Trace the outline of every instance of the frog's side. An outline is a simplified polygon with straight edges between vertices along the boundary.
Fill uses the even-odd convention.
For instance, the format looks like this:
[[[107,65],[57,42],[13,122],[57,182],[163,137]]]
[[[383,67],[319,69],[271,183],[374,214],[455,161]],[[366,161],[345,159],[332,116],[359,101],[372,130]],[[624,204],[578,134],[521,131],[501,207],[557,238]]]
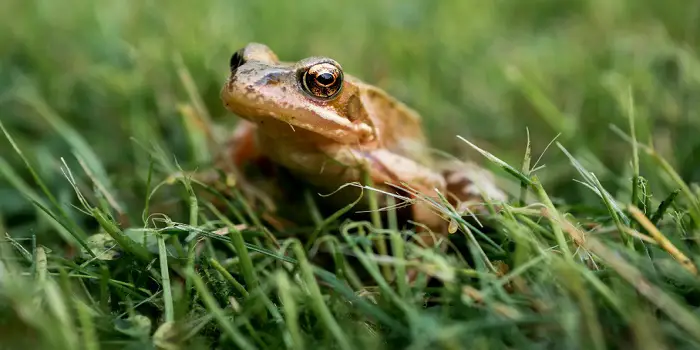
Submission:
[[[251,43],[231,57],[231,74],[221,92],[222,99],[227,109],[244,119],[237,128],[229,154],[235,165],[266,159],[289,170],[300,179],[329,192],[349,182],[360,182],[362,166],[366,168],[376,187],[396,193],[396,188],[387,187],[386,182],[400,186],[404,183],[422,194],[436,197],[436,190],[443,193],[450,192],[461,200],[478,198],[478,186],[495,200],[505,199],[505,195],[495,187],[489,174],[474,165],[464,164],[457,167],[436,161],[431,157],[418,114],[383,91],[343,72],[341,66],[331,58],[313,57],[293,63],[280,61],[266,45]],[[413,219],[439,232],[444,231],[446,221],[421,200],[412,206]],[[346,196],[333,196],[341,207],[356,198],[358,194],[346,191]]]

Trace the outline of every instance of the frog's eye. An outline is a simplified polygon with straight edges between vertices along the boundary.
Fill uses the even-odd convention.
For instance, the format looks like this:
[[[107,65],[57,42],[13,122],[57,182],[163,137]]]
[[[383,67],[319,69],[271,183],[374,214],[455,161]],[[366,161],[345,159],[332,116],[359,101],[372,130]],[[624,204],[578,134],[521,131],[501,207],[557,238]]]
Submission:
[[[306,93],[319,98],[330,99],[336,96],[341,90],[343,83],[343,73],[341,69],[331,63],[318,63],[305,70],[301,76],[301,83]]]
[[[245,61],[243,57],[243,50],[241,49],[233,54],[230,59],[230,68],[232,72],[245,63]]]

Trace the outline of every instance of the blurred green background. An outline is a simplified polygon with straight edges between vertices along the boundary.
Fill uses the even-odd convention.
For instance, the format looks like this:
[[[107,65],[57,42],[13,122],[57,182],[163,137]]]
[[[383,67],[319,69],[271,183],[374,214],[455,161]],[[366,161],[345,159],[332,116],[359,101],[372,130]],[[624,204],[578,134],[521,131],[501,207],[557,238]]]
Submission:
[[[13,1],[0,2],[0,119],[61,202],[72,203],[75,196],[59,168],[62,156],[79,179],[86,179],[71,152],[91,149],[113,191],[135,217],[141,213],[148,167],[147,153],[135,142],[156,144],[188,170],[206,163],[208,156],[192,144],[180,107],[192,102],[181,74],[188,71],[207,111],[218,125],[230,126],[237,120],[220,105],[219,90],[227,75],[230,54],[252,40],[268,44],[283,60],[295,60],[312,55],[327,55],[339,61],[348,72],[385,89],[423,114],[427,130],[435,147],[460,155],[468,149],[455,135],[461,135],[519,168],[529,131],[535,160],[554,137],[561,132],[558,140],[596,174],[612,193],[624,197],[629,186],[631,146],[609,129],[612,123],[627,131],[628,95],[632,91],[639,141],[652,143],[688,182],[700,179],[700,1],[617,0],[449,0],[260,1],[222,0],[190,1],[71,0]],[[36,211],[15,187],[22,182],[34,186],[19,158],[4,138],[0,139],[0,165],[5,178],[0,178],[0,229],[20,236],[47,230],[36,219]],[[548,166],[539,172],[547,189],[556,196],[571,201],[596,201],[589,190],[571,181],[578,176],[562,152],[553,146],[540,161]],[[671,188],[663,178],[651,184],[666,194]],[[651,161],[642,157],[642,174]]]

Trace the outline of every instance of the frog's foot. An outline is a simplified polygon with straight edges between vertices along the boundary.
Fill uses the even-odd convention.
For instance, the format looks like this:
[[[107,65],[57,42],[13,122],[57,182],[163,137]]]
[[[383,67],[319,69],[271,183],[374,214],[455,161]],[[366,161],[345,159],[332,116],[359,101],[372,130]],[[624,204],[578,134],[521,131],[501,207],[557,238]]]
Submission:
[[[491,172],[472,162],[451,161],[442,164],[441,170],[446,182],[447,195],[448,199],[458,212],[486,213],[486,207],[485,202],[489,201],[494,202],[502,202],[507,200],[507,194],[497,186],[496,180]]]
[[[230,196],[236,195],[232,189],[236,188],[251,206],[255,207],[261,204],[266,211],[275,212],[277,208],[274,199],[274,193],[270,193],[269,189],[275,187],[275,170],[270,160],[261,154],[255,140],[256,125],[242,119],[236,126],[231,136],[224,146],[222,151],[217,155],[216,168],[210,176],[209,184],[216,184],[216,189]],[[250,170],[255,170],[256,174],[252,174]],[[222,179],[221,173],[225,174]]]
[[[448,200],[458,213],[463,215],[480,214],[487,214],[486,201],[499,202],[507,200],[507,194],[498,187],[492,173],[474,163],[468,162],[453,161],[441,164],[441,172],[445,180],[445,194]],[[425,247],[438,247],[438,252],[443,253],[447,252],[448,246],[446,236],[457,231],[457,221],[449,220],[435,212],[437,209],[431,208],[429,204],[422,200],[412,206],[413,220],[426,226],[417,226],[417,240]],[[421,269],[417,268],[408,268],[406,277],[411,285],[415,282]]]
[[[416,249],[422,249],[431,250],[437,248],[435,253],[440,254],[446,253],[448,248],[448,242],[447,238],[449,221],[441,215],[438,208],[428,201],[440,202],[435,192],[431,193],[427,192],[427,187],[419,191],[406,190],[413,199],[414,203],[410,206],[412,219],[415,224],[415,236],[411,237],[412,243],[421,247]],[[404,278],[409,285],[415,285],[421,272],[425,273],[429,269],[424,266],[416,266],[423,263],[423,258],[415,257],[408,260],[412,263],[406,269],[406,276],[394,276],[394,279],[400,278]],[[432,278],[429,272],[425,281],[425,283]],[[442,189],[436,186],[435,188],[444,192],[443,184]],[[431,197],[430,199],[419,197]]]

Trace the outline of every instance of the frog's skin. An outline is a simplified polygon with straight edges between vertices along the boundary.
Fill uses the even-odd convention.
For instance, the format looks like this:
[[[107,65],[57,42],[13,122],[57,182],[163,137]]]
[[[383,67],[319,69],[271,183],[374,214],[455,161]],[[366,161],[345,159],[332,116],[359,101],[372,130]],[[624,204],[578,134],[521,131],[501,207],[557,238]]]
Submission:
[[[437,198],[436,190],[462,201],[470,200],[484,201],[480,195],[484,193],[494,200],[505,200],[505,194],[496,187],[491,174],[471,163],[437,161],[431,154],[417,113],[382,90],[344,73],[339,63],[327,57],[311,57],[295,62],[283,62],[264,44],[250,43],[231,57],[231,73],[221,92],[221,97],[226,108],[243,119],[238,125],[227,154],[236,166],[264,159],[287,169],[298,178],[328,193],[347,183],[361,182],[361,169],[366,169],[375,187],[393,193],[407,194],[387,185],[389,183],[404,187],[402,183],[421,194]],[[446,232],[446,220],[427,203],[419,200],[411,206],[412,219],[425,225],[437,233]],[[333,196],[339,209],[358,196],[354,193],[348,196]]]

